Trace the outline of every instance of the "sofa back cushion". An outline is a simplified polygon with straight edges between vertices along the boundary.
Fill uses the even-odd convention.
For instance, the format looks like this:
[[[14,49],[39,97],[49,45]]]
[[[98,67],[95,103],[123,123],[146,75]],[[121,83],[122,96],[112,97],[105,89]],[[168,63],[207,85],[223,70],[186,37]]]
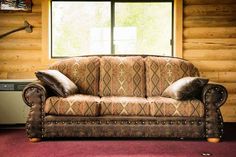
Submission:
[[[105,57],[102,57],[100,61],[101,65],[100,70],[100,86],[99,90],[101,96],[131,96],[144,97],[145,95],[145,67],[143,58],[138,56],[126,57],[116,57],[109,56]]]
[[[99,82],[100,62],[100,58],[98,57],[75,57],[73,58],[67,59],[59,61],[50,66],[49,69],[54,69],[59,71],[65,75],[77,85],[79,92],[79,93],[84,94],[94,95],[98,95],[99,87]]]
[[[150,56],[145,58],[146,72],[146,91],[147,96],[160,96],[166,88],[177,80],[181,78],[189,76],[194,77],[195,77],[199,76],[199,72],[197,68],[192,64],[188,61],[176,58],[160,57],[152,57]]]

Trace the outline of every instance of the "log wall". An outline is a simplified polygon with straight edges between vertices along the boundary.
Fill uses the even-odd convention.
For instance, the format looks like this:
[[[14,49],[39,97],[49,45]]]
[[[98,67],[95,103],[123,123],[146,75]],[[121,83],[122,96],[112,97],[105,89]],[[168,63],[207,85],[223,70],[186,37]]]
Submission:
[[[195,66],[199,68],[202,76],[208,77],[212,81],[218,82],[224,85],[227,89],[229,93],[228,101],[226,103],[221,109],[225,121],[232,122],[236,122],[236,15],[236,1],[234,0],[184,0],[183,19],[183,57],[191,61]]]
[[[34,71],[36,70],[45,68],[48,65],[42,64],[43,57],[41,57],[42,51],[42,4],[41,0],[33,0],[32,13],[20,12],[0,12],[0,34],[2,34],[16,28],[23,26],[24,20],[27,20],[33,27],[33,33],[28,33],[24,30],[16,32],[0,39],[0,79],[13,79],[30,78],[34,78]]]

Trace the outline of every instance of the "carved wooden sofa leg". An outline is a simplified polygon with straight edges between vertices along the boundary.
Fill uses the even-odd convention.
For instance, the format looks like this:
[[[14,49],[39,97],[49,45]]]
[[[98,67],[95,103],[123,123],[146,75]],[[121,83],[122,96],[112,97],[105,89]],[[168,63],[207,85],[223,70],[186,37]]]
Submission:
[[[34,143],[35,142],[40,142],[41,140],[41,138],[29,138],[29,141]]]
[[[220,138],[207,138],[207,141],[211,143],[219,143],[220,142]]]

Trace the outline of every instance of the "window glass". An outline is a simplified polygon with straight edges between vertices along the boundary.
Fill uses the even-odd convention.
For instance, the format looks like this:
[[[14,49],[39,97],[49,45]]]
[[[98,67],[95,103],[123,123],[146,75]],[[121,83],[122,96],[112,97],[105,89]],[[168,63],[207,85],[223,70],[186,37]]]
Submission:
[[[145,3],[116,3],[115,8],[115,25],[114,34],[115,54],[122,54],[126,53],[131,54],[138,54],[136,53],[145,54],[166,55],[171,56],[172,47],[170,43],[172,36],[172,3]]]
[[[59,1],[53,0],[51,6],[51,47],[52,57],[60,57],[75,56],[95,54],[147,54],[171,56],[172,54],[172,47],[171,43],[172,37],[172,2],[127,2],[105,1]]]
[[[110,3],[108,2],[58,2],[52,2],[52,51],[54,57],[63,56],[75,56],[93,54],[100,54],[105,53],[109,54],[111,51],[110,43],[111,38],[110,21],[111,18],[110,13]]]

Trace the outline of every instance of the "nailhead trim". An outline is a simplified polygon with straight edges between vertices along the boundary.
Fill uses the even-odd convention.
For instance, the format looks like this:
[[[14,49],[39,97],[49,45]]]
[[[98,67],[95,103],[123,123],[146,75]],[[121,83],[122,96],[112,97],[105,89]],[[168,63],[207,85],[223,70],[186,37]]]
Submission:
[[[150,121],[144,122],[146,121],[141,121],[141,123],[138,121],[127,121],[126,123],[123,121],[119,121],[119,123],[117,121],[113,121],[113,123],[114,124],[133,124],[137,125],[142,124],[142,125],[147,124],[151,125],[153,124],[160,125],[158,124],[165,125],[167,124],[172,125],[181,125],[179,124],[186,125],[186,124],[195,125],[193,124],[199,125],[203,124],[201,120],[196,121],[192,120],[191,121],[183,120],[182,121],[178,120],[175,121],[171,120],[165,120],[163,121]],[[96,124],[94,125],[99,124],[99,125],[102,124],[107,124],[107,125],[111,123],[112,121],[111,121],[105,120],[107,121],[98,121],[95,123],[95,121],[71,121],[73,122],[69,121],[50,121],[46,122],[46,124]],[[210,122],[205,122],[208,123]],[[29,125],[31,124],[26,124]],[[43,128],[42,129],[43,131]]]

